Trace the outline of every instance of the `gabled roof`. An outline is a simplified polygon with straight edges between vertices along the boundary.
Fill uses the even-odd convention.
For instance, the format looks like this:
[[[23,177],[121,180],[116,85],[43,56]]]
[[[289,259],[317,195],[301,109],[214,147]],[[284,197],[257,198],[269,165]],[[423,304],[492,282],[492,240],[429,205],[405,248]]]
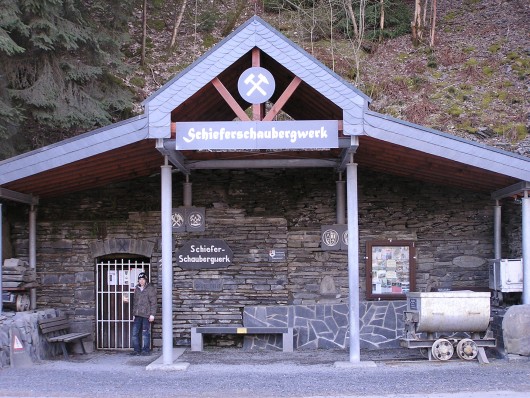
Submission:
[[[250,53],[256,47],[268,57],[263,63],[266,68],[279,69],[274,63],[283,67],[282,73],[300,77],[303,82],[342,110],[346,134],[360,133],[349,126],[353,125],[360,126],[362,122],[362,113],[370,98],[332,71],[257,16],[253,16],[246,22],[177,76],[164,85],[144,102],[148,114],[150,138],[169,138],[170,113],[209,84],[214,78],[220,75]],[[238,78],[242,71],[251,65],[247,64],[243,69],[239,68]],[[272,72],[275,77],[282,74]]]
[[[364,118],[365,126],[364,131],[367,136],[389,143],[406,147],[412,150],[457,162],[457,163],[492,171],[526,181],[530,181],[530,162],[529,158],[461,138],[432,129],[421,126],[375,112],[367,111]]]
[[[42,148],[7,159],[1,163],[0,185],[12,181],[17,180],[49,170],[57,168],[110,151],[144,140],[147,136],[147,119],[144,115],[107,126]]]
[[[530,180],[530,158],[503,151],[390,117],[368,110],[369,98],[258,17],[253,17],[157,91],[144,102],[145,114],[0,162],[0,199],[5,189],[43,197],[53,197],[72,192],[157,173],[164,162],[164,154],[182,171],[190,173],[197,169],[253,167],[333,167],[341,171],[350,152],[354,152],[360,171],[367,169],[438,184],[488,192],[502,190],[503,194],[511,192],[510,186],[527,187]],[[340,120],[343,127],[340,137],[341,147],[318,151],[248,151],[242,152],[176,151],[171,131],[172,122],[189,121],[230,121],[236,118],[233,107],[229,106],[214,84],[215,80],[221,82],[242,109],[250,106],[238,94],[237,81],[242,72],[253,65],[253,55],[257,48],[260,53],[260,65],[272,73],[276,81],[276,90],[270,101],[273,105],[296,78],[300,82],[281,109],[295,120]]]

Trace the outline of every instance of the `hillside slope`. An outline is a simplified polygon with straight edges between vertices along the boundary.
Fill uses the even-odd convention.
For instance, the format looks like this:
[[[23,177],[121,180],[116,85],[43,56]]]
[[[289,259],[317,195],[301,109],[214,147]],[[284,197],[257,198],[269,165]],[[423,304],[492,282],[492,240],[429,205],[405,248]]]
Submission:
[[[373,99],[370,109],[469,139],[525,155],[530,157],[530,43],[529,38],[530,0],[438,0],[438,17],[435,49],[424,46],[413,47],[410,34],[372,46],[372,52],[363,55],[358,87]],[[129,77],[128,84],[138,92],[138,104],[172,77],[194,61],[212,46],[223,38],[223,31],[232,25],[237,27],[257,11],[251,3],[236,16],[231,8],[232,2],[212,2],[216,8],[210,11],[215,21],[211,29],[197,29],[197,17],[205,18],[206,11],[195,9],[189,5],[180,29],[176,49],[168,52],[175,9],[150,9],[149,38],[146,67],[139,69]],[[296,13],[285,12],[268,14],[258,10],[258,15],[343,77],[348,79],[353,67],[353,52],[348,41],[336,39],[307,42],[301,36]],[[139,40],[130,47],[131,64],[139,64]],[[131,35],[140,38],[141,10],[135,24],[131,25]]]

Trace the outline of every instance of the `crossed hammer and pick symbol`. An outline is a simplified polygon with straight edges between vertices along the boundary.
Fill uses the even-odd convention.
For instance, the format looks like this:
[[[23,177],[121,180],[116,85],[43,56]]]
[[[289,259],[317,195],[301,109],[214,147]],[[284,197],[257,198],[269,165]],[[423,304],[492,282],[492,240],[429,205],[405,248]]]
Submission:
[[[247,91],[246,95],[249,96],[257,90],[258,91],[264,96],[268,95],[267,94],[265,90],[260,86],[263,84],[270,84],[266,76],[261,73],[259,73],[257,77],[257,82],[255,79],[256,77],[254,73],[250,73],[244,81],[244,82],[247,86],[250,84],[253,86]]]

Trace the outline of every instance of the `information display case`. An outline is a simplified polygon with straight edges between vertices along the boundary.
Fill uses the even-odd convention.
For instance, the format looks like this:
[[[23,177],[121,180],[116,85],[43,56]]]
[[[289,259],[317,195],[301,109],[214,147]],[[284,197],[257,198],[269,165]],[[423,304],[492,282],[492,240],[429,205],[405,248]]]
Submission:
[[[368,299],[405,299],[408,292],[415,290],[415,263],[416,255],[414,241],[392,241],[370,241],[366,243],[366,256],[367,260],[366,269],[366,294]]]

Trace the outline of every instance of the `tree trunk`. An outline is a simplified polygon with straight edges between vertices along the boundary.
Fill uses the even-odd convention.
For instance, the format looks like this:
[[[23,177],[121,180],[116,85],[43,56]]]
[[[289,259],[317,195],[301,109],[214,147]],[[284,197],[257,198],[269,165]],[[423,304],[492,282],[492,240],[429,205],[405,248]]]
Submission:
[[[355,81],[357,84],[360,80],[360,65],[362,54],[362,46],[364,38],[365,28],[365,16],[366,4],[367,0],[359,0],[359,9],[358,22],[350,0],[344,0],[345,6],[352,21],[353,27],[354,25],[355,35],[352,41],[352,47],[354,56],[355,66]]]
[[[411,22],[412,34],[412,40],[414,45],[419,45],[421,42],[423,34],[422,18],[422,14],[421,9],[422,9],[421,0],[415,0],[415,4],[414,17],[412,24]]]
[[[175,14],[175,19],[174,24],[173,31],[169,47],[169,49],[173,49],[176,43],[177,33],[178,35],[178,30],[182,21],[185,10],[187,4],[187,0],[182,0],[182,3],[180,11],[178,14]]]
[[[437,7],[437,2],[438,1],[434,0],[432,2],[431,18],[430,39],[430,47],[433,48],[435,44],[435,31],[436,27]]]
[[[380,30],[379,41],[382,41],[383,39],[383,33],[385,21],[385,7],[384,1],[386,0],[380,0]]]
[[[355,12],[354,12],[351,1],[346,0],[345,3],[346,3],[346,7],[348,11],[349,15],[353,25],[354,31],[354,36],[357,38],[359,35],[359,30],[357,25]]]
[[[146,41],[147,29],[147,0],[143,0],[143,7],[142,26],[143,30],[142,31],[142,37],[141,56],[141,60],[140,62],[141,66],[145,66]]]

